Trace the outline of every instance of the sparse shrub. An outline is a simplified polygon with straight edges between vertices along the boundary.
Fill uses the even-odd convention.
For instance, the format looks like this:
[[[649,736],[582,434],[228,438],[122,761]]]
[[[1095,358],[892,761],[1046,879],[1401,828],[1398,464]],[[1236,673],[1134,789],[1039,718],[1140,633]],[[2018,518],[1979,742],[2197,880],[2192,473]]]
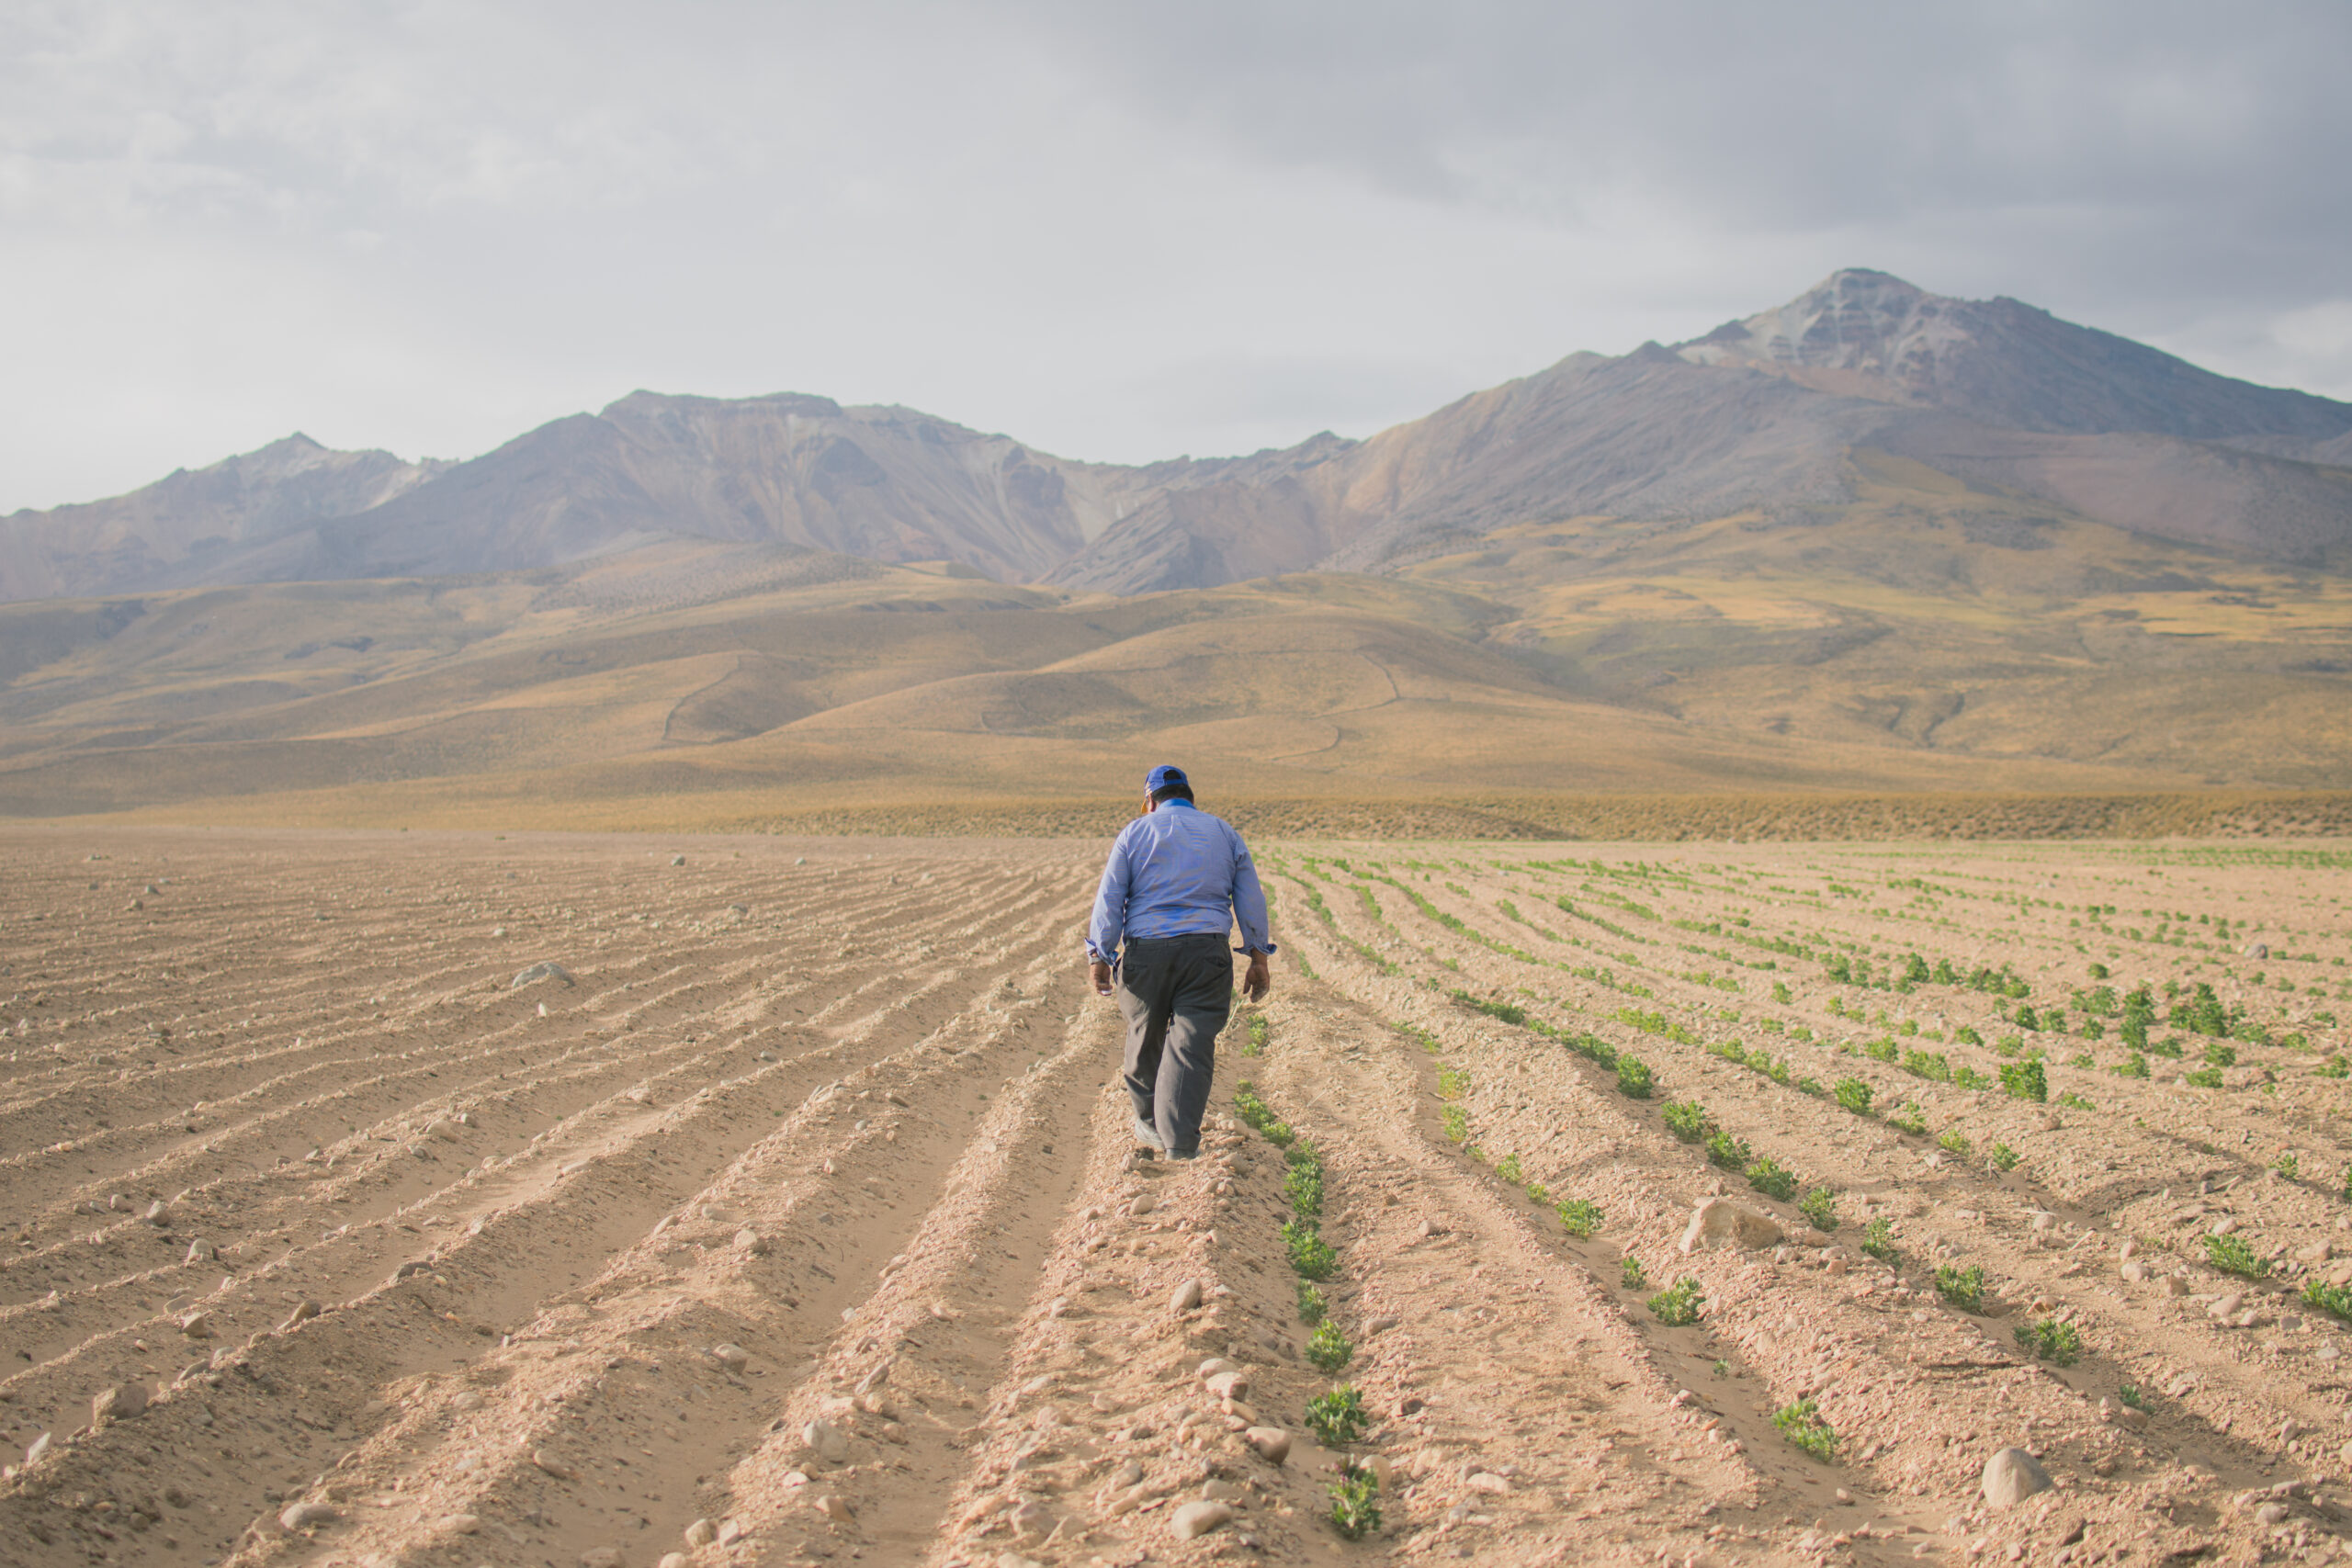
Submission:
[[[2041,1318],[2018,1325],[2013,1331],[2017,1343],[2034,1358],[2063,1367],[2073,1365],[2079,1359],[2083,1347],[2079,1332],[2072,1324],[2052,1318]]]
[[[1863,1055],[1874,1060],[1889,1064],[1895,1062],[1898,1055],[1898,1047],[1893,1039],[1883,1037],[1878,1040],[1867,1042],[1861,1047]]]
[[[2235,1235],[2205,1236],[2204,1245],[2209,1264],[2220,1271],[2253,1280],[2267,1278],[2272,1269],[2269,1260],[2256,1254],[2244,1238]]]
[[[1964,1269],[1951,1265],[1941,1265],[1937,1268],[1934,1282],[1939,1294],[1948,1303],[1968,1313],[1978,1314],[1982,1313],[1984,1283],[1984,1272],[1981,1267],[1973,1265]]]
[[[1305,1419],[1321,1445],[1328,1449],[1340,1449],[1358,1438],[1370,1424],[1359,1392],[1351,1385],[1341,1384],[1309,1401],[1305,1408]]]
[[[1955,1042],[1981,1047],[1984,1043],[1982,1036],[1974,1028],[1967,1025],[1961,1025],[1954,1029],[1952,1037]]]
[[[1679,1140],[1688,1145],[1702,1142],[1713,1128],[1712,1121],[1703,1108],[1696,1100],[1668,1101],[1661,1108],[1661,1116],[1668,1131]]]
[[[1794,1196],[1798,1184],[1796,1176],[1769,1156],[1759,1156],[1745,1167],[1744,1175],[1751,1189],[1781,1201],[1787,1201]]]
[[[1603,1219],[1602,1211],[1589,1201],[1578,1197],[1563,1201],[1557,1207],[1555,1213],[1566,1229],[1580,1239],[1589,1239],[1596,1232]]]
[[[2138,1409],[2144,1408],[2143,1391],[2134,1383],[2125,1382],[2119,1385],[2117,1395],[2119,1402],[2130,1408]]]
[[[1864,1254],[1890,1265],[1899,1265],[1900,1254],[1893,1240],[1891,1221],[1883,1215],[1872,1219],[1866,1227],[1859,1246]]]
[[[1329,1485],[1330,1518],[1335,1529],[1347,1540],[1356,1540],[1381,1529],[1382,1517],[1378,1502],[1379,1484],[1375,1472],[1368,1467],[1351,1464],[1339,1480]]]
[[[2012,1097],[2043,1103],[2048,1098],[2046,1078],[2041,1063],[2034,1058],[2004,1064],[1998,1071],[2004,1089]]]
[[[1621,1283],[1623,1288],[1632,1290],[1645,1288],[1647,1282],[1644,1268],[1638,1257],[1627,1253],[1621,1259]]]
[[[2146,1079],[2151,1076],[2146,1058],[2137,1051],[2127,1055],[2125,1060],[2111,1069],[2117,1076],[2131,1078]]]
[[[1248,1018],[1246,1037],[1241,1047],[1241,1054],[1245,1056],[1254,1057],[1262,1055],[1270,1039],[1270,1023],[1263,1014],[1252,1012]]]
[[[1784,982],[1773,981],[1771,987],[1771,998],[1777,1003],[1786,1005],[1792,1002],[1792,995]]]
[[[2021,1036],[2014,1035],[2007,1035],[1996,1042],[1993,1047],[1996,1055],[2007,1058],[2017,1057],[2024,1047],[2024,1042]]]
[[[1742,1169],[1749,1162],[1750,1153],[1745,1143],[1718,1129],[1711,1134],[1705,1141],[1704,1149],[1710,1162],[1723,1168],[1736,1170]]]
[[[1514,1185],[1522,1185],[1524,1180],[1521,1163],[1516,1152],[1511,1152],[1497,1164],[1495,1169],[1498,1177]]]
[[[1549,1201],[1549,1193],[1544,1184],[1538,1182],[1528,1182],[1524,1188],[1529,1198],[1540,1205]]]
[[[1285,1122],[1275,1121],[1261,1129],[1262,1135],[1278,1148],[1287,1149],[1296,1139],[1297,1134]]]
[[[1955,1070],[1953,1081],[1956,1087],[1973,1091],[1986,1090],[1998,1087],[1998,1080],[1978,1073],[1972,1067],[1963,1066]]]
[[[2313,1069],[2313,1076],[2332,1079],[2342,1079],[2352,1076],[2352,1067],[2348,1067],[2343,1057],[2339,1055],[2330,1056],[2327,1060]]]
[[[1817,1461],[1827,1462],[1835,1458],[1838,1439],[1833,1427],[1820,1416],[1816,1400],[1809,1397],[1782,1407],[1772,1417],[1774,1427],[1792,1445]]]
[[[1282,1233],[1287,1247],[1289,1260],[1295,1272],[1306,1280],[1318,1281],[1328,1279],[1336,1268],[1337,1251],[1321,1238],[1312,1221],[1293,1220],[1283,1223]]]
[[[1967,1136],[1956,1129],[1949,1129],[1936,1139],[1941,1148],[1962,1158],[1967,1157],[1971,1151],[1971,1144]]]
[[[1617,1086],[1621,1093],[1634,1099],[1647,1099],[1651,1093],[1654,1080],[1651,1069],[1638,1058],[1628,1055],[1619,1055],[1616,1063]]]
[[[1933,1081],[1947,1082],[1951,1081],[1952,1074],[1947,1058],[1943,1054],[1907,1050],[1903,1055],[1901,1066],[1903,1070],[1910,1075]]]
[[[1351,1359],[1353,1346],[1328,1316],[1311,1336],[1306,1348],[1307,1359],[1326,1373],[1337,1373]]]
[[[2020,1161],[2017,1152],[2004,1142],[1996,1142],[1988,1153],[1989,1161],[1996,1168],[2004,1172],[2013,1170]]]
[[[1697,1321],[1705,1299],[1696,1280],[1686,1275],[1672,1287],[1653,1296],[1647,1305],[1660,1323],[1668,1326],[1686,1326]]]
[[[1874,1091],[1870,1084],[1858,1078],[1847,1077],[1838,1080],[1833,1090],[1837,1101],[1842,1108],[1858,1116],[1870,1116]]]
[[[2317,1278],[2308,1280],[2301,1293],[2301,1300],[2308,1306],[2329,1314],[2340,1320],[2352,1321],[2352,1290]]]
[[[2059,1095],[2054,1103],[2064,1108],[2082,1110],[2095,1110],[2094,1102],[2073,1091],[2065,1091]]]
[[[2218,1042],[2207,1043],[2203,1054],[2204,1059],[2208,1066],[2215,1067],[2224,1067],[2235,1066],[2237,1061],[2235,1047]]]
[[[1917,1105],[1907,1102],[1885,1119],[1888,1125],[1912,1136],[1924,1136],[1928,1131],[1921,1112]]]
[[[1467,1092],[1470,1083],[1469,1074],[1464,1070],[1450,1066],[1441,1066],[1438,1077],[1438,1091],[1442,1099],[1452,1100],[1460,1100]]]
[[[1459,1105],[1447,1105],[1441,1109],[1441,1120],[1443,1134],[1450,1141],[1460,1145],[1468,1135],[1468,1116],[1466,1111]]]
[[[1838,1224],[1836,1193],[1826,1186],[1811,1189],[1798,1202],[1799,1211],[1815,1229],[1826,1233],[1835,1231]]]
[[[2182,1081],[2188,1086],[2206,1089],[2219,1089],[2224,1087],[2221,1068],[2209,1066],[2184,1074]]]
[[[1285,1192],[1295,1212],[1301,1215],[1317,1216],[1322,1213],[1323,1185],[1320,1163],[1312,1165],[1293,1165],[1285,1176]]]
[[[1817,1099],[1823,1097],[1826,1091],[1816,1080],[1809,1077],[1797,1078],[1794,1086],[1798,1092]]]
[[[1310,1325],[1318,1324],[1324,1320],[1328,1310],[1328,1304],[1322,1293],[1317,1286],[1303,1280],[1296,1282],[1296,1303],[1297,1315],[1301,1321]]]

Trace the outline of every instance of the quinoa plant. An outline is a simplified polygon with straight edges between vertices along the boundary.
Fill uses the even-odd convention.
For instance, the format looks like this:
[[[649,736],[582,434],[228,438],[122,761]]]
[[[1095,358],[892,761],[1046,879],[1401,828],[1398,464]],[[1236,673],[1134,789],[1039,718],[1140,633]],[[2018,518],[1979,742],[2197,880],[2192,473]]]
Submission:
[[[1629,1253],[1621,1258],[1621,1282],[1623,1289],[1633,1290],[1644,1288],[1647,1283],[1645,1271],[1639,1258]]]
[[[1359,1391],[1350,1385],[1340,1384],[1309,1401],[1305,1408],[1305,1420],[1323,1447],[1336,1450],[1354,1441],[1370,1425]]]
[[[2256,1254],[2244,1238],[2235,1235],[2205,1236],[2204,1245],[2209,1264],[2220,1271],[2252,1280],[2267,1278],[2271,1270],[2270,1261]]]
[[[1865,1228],[1859,1248],[1867,1255],[1890,1265],[1899,1265],[1900,1254],[1893,1240],[1891,1221],[1883,1216],[1871,1219]]]
[[[1774,1427],[1792,1445],[1815,1459],[1826,1462],[1834,1460],[1838,1441],[1835,1429],[1820,1416],[1816,1400],[1807,1397],[1782,1407],[1772,1417]]]
[[[1838,1224],[1836,1193],[1830,1189],[1824,1186],[1813,1188],[1798,1201],[1799,1212],[1815,1229],[1826,1233],[1835,1231]]]
[[[1566,1229],[1579,1239],[1590,1239],[1601,1224],[1603,1216],[1600,1208],[1589,1201],[1578,1197],[1565,1200],[1556,1207],[1555,1213]]]
[[[1934,1282],[1939,1294],[1946,1301],[1963,1311],[1973,1314],[1982,1314],[1984,1284],[1984,1271],[1981,1267],[1973,1265],[1963,1269],[1951,1265],[1941,1265],[1937,1269]]]
[[[1282,1231],[1293,1269],[1305,1280],[1317,1281],[1328,1279],[1336,1268],[1337,1251],[1321,1238],[1313,1222],[1306,1220],[1284,1221]]]
[[[2078,1330],[2071,1324],[2053,1318],[2040,1318],[2018,1325],[2013,1331],[2019,1347],[2037,1359],[2063,1367],[2074,1365],[2080,1358],[2083,1347]]]
[[[1306,1348],[1307,1359],[1326,1373],[1338,1373],[1352,1357],[1353,1346],[1332,1321],[1326,1318],[1311,1336]]]
[[[1299,1319],[1311,1326],[1322,1322],[1328,1311],[1328,1304],[1322,1293],[1317,1286],[1303,1280],[1296,1282],[1296,1307]]]
[[[2019,1162],[2019,1156],[2016,1151],[2004,1142],[1996,1142],[1988,1152],[1989,1163],[2003,1172],[2013,1170]]]
[[[1356,1540],[1380,1529],[1383,1521],[1378,1501],[1379,1483],[1376,1473],[1369,1467],[1350,1463],[1340,1478],[1329,1487],[1331,1524],[1346,1540]]]
[[[1704,1299],[1698,1280],[1686,1275],[1673,1286],[1653,1296],[1647,1305],[1660,1323],[1668,1326],[1686,1326],[1697,1322]]]
[[[1870,1116],[1874,1091],[1870,1084],[1859,1078],[1847,1077],[1838,1080],[1833,1089],[1833,1093],[1838,1104],[1851,1113],[1860,1116]]]
[[[1769,1156],[1762,1156],[1752,1161],[1745,1168],[1744,1174],[1751,1189],[1781,1201],[1788,1201],[1795,1195],[1798,1183],[1795,1174],[1781,1167]]]
[[[1713,1129],[1712,1119],[1696,1100],[1668,1101],[1661,1107],[1661,1115],[1668,1129],[1679,1141],[1688,1144],[1701,1143]]]
[[[1743,1169],[1750,1160],[1750,1151],[1745,1143],[1731,1136],[1727,1132],[1716,1130],[1708,1136],[1704,1145],[1706,1156],[1710,1162],[1726,1169]]]
[[[1621,1092],[1629,1098],[1648,1099],[1655,1082],[1651,1069],[1639,1059],[1629,1055],[1621,1054],[1616,1060],[1617,1085]]]

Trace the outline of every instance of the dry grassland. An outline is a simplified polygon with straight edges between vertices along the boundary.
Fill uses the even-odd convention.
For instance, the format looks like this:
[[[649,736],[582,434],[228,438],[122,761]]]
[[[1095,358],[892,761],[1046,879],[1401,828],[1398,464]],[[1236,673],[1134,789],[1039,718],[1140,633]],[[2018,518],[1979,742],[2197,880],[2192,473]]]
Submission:
[[[2326,844],[1416,844],[1261,838],[1282,948],[1275,995],[1227,1033],[1207,1159],[1189,1168],[1131,1161],[1113,1010],[1085,990],[1077,945],[1101,842],[344,833],[111,828],[2,833],[0,1419],[17,1453],[0,1487],[0,1562],[278,1565],[903,1562],[1005,1565],[1437,1558],[1505,1563],[2279,1561],[2342,1550],[2352,1240],[2344,1067],[2352,854]],[[1986,1456],[2011,1444],[2035,1453],[2055,1487],[2010,1510],[1978,1493]],[[1721,1196],[1747,1212],[1752,1246],[1681,1247],[1695,1205]],[[1343,1465],[1380,1517],[1351,1540],[1331,1522]],[[1313,1421],[1340,1385],[1361,1399],[1361,1429]]]

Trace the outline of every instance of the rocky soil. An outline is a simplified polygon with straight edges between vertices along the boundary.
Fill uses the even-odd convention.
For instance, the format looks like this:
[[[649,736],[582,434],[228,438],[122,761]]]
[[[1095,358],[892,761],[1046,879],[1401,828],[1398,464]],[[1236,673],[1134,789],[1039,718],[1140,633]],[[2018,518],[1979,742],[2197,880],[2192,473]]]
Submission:
[[[1077,944],[1100,849],[1093,843],[15,829],[0,836],[1,1422],[15,1459],[0,1486],[0,1562],[660,1568],[861,1561],[961,1568],[1407,1557],[1506,1563],[2321,1561],[2341,1553],[2352,1445],[2336,1288],[2352,1285],[2344,1121],[2345,855],[2270,848],[1261,845],[1283,948],[1272,1000],[1236,1014],[1202,1161],[1137,1160],[1116,1083],[1118,1019],[1086,990]]]

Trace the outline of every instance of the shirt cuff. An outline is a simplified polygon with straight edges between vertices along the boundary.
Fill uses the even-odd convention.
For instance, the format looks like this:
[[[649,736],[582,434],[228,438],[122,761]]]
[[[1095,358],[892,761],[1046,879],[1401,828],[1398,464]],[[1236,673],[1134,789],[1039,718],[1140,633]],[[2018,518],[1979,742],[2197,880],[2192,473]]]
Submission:
[[[1269,941],[1263,947],[1256,950],[1266,954],[1272,954],[1279,950],[1276,944]],[[1238,953],[1247,953],[1252,950],[1246,945],[1232,950]]]

